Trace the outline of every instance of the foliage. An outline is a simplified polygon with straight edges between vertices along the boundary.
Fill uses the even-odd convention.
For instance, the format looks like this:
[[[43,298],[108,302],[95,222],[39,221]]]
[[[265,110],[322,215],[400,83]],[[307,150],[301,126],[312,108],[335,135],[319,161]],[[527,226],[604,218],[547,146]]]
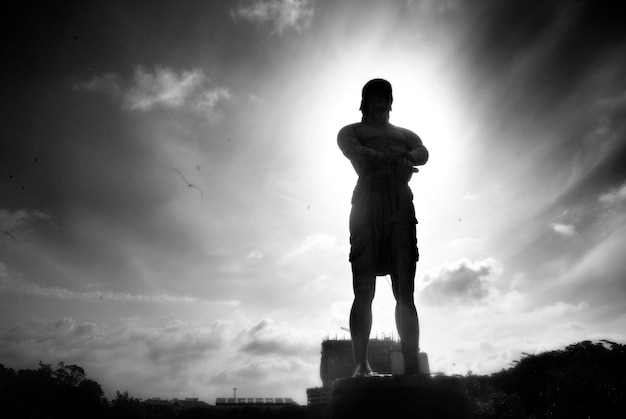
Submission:
[[[509,369],[487,376],[481,376],[470,373],[461,379],[465,391],[471,400],[473,417],[477,419],[535,419],[624,417],[626,413],[626,345],[604,340],[594,343],[585,340],[562,349],[533,355],[526,354]],[[128,392],[116,392],[115,398],[108,403],[99,384],[89,379],[81,367],[59,363],[56,368],[40,362],[37,369],[15,371],[0,364],[0,402],[3,406],[3,417],[46,419],[66,418],[121,419],[152,419],[234,418],[295,419],[313,417],[307,407],[295,406],[273,411],[249,406],[228,411],[202,408],[180,409],[175,405],[147,403],[130,396]]]
[[[16,417],[43,418],[80,418],[87,417],[96,418],[103,417],[106,406],[106,400],[99,384],[87,378],[83,369],[76,365],[66,365],[60,362],[55,370],[49,364],[39,363],[39,369],[15,371],[0,364],[0,403]]]
[[[626,346],[613,342],[604,340],[596,343],[585,341],[568,346],[564,349],[546,352],[535,355],[524,354],[521,360],[517,361],[514,367],[489,376],[477,376],[470,373],[465,379],[466,388],[472,399],[474,415],[477,419],[482,418],[587,418],[621,417],[626,413]]]
[[[121,419],[129,419],[147,417],[143,413],[144,407],[142,404],[140,399],[132,397],[129,394],[127,390],[122,393],[116,390],[116,395],[110,404],[110,416]]]

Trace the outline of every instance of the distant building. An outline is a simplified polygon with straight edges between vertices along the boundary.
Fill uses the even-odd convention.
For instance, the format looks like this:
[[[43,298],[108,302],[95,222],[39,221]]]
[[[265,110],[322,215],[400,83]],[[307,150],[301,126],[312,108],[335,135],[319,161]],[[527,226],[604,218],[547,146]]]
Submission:
[[[192,409],[207,409],[217,415],[227,415],[229,418],[233,411],[248,411],[253,410],[268,411],[280,411],[284,409],[307,409],[300,406],[291,398],[216,398],[216,405],[211,405],[196,398],[174,399],[169,400],[157,398],[147,399],[141,403],[156,407],[166,407],[170,408],[176,412]]]
[[[170,407],[175,410],[200,409],[208,409],[214,407],[209,404],[203,401],[198,400],[198,398],[192,398],[178,399],[166,400],[158,398],[151,398],[143,401],[144,404],[154,406],[161,406]]]
[[[322,346],[320,370],[320,375],[324,387],[330,387],[335,379],[342,378],[347,378],[352,375],[354,367],[354,361],[351,340],[329,340],[322,341]],[[401,347],[399,342],[391,338],[369,340],[368,349],[369,362],[373,370],[381,374],[392,374],[391,361],[391,354],[394,352],[401,352]]]
[[[321,352],[320,375],[324,387],[307,388],[307,402],[312,418],[327,418],[333,380],[351,377],[354,367],[354,361],[352,347],[352,341],[348,339],[328,339],[322,342]],[[382,339],[370,340],[368,346],[368,355],[370,364],[373,370],[382,374],[392,374],[391,359],[392,352],[401,352],[400,342],[386,337]]]
[[[306,390],[307,396],[307,405],[309,409],[309,414],[311,418],[320,419],[324,419],[328,418],[328,406],[330,405],[331,387],[327,386],[328,387],[321,387],[309,388]]]
[[[278,407],[293,406],[298,404],[291,398],[239,398],[241,397],[236,398],[216,398],[216,406],[252,406],[256,405],[264,407],[269,406]]]
[[[222,412],[238,410],[243,414],[247,411],[251,411],[255,410],[260,412],[275,411],[306,409],[305,407],[301,407],[291,398],[253,398],[233,397],[231,398],[216,398],[216,404],[214,410],[217,412]]]

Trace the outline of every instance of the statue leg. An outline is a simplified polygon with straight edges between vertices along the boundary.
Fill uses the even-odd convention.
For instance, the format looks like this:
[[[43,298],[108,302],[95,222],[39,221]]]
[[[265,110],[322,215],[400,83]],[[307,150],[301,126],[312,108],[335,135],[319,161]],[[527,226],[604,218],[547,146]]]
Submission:
[[[399,245],[395,250],[396,262],[396,273],[391,275],[393,292],[396,302],[395,315],[396,323],[401,342],[402,351],[404,356],[405,368],[405,374],[410,375],[418,374],[419,370],[418,363],[419,341],[419,327],[417,311],[414,301],[414,282],[416,267],[415,254],[413,248],[402,247],[400,240]],[[399,235],[405,233],[407,229],[400,229]]]
[[[353,280],[354,300],[350,314],[350,330],[352,341],[355,364],[355,368],[353,376],[366,376],[374,374],[368,362],[368,345],[372,322],[372,312],[371,307],[375,292],[376,275],[370,272],[366,269],[360,269],[353,263],[352,267],[353,273]]]

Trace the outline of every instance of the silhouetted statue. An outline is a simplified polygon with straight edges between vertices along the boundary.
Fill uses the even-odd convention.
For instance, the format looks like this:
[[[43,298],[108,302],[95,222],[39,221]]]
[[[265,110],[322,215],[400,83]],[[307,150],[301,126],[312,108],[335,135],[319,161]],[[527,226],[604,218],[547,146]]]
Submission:
[[[396,300],[395,318],[404,357],[406,374],[418,374],[419,327],[416,308],[414,302],[414,282],[416,263],[419,257],[416,236],[416,220],[413,202],[413,196],[408,183],[417,166],[427,163],[429,155],[420,138],[412,131],[389,124],[389,117],[393,97],[390,83],[382,79],[374,79],[365,84],[362,91],[361,109],[363,116],[361,122],[348,125],[339,131],[338,144],[342,152],[351,162],[359,177],[353,195],[349,226],[351,247],[350,255],[353,277],[354,300],[350,314],[350,326],[355,362],[354,376],[375,375],[369,364],[367,350],[372,321],[371,303],[374,297],[376,277],[390,274],[394,296]]]

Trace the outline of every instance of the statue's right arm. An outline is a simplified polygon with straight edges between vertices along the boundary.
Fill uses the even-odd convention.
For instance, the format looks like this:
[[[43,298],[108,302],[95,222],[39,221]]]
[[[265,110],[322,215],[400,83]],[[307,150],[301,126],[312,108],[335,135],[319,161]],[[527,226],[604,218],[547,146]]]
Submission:
[[[339,147],[345,156],[352,161],[352,160],[365,159],[374,159],[378,160],[386,158],[385,157],[384,153],[362,146],[357,138],[354,125],[348,125],[340,130],[338,134],[337,141]]]

